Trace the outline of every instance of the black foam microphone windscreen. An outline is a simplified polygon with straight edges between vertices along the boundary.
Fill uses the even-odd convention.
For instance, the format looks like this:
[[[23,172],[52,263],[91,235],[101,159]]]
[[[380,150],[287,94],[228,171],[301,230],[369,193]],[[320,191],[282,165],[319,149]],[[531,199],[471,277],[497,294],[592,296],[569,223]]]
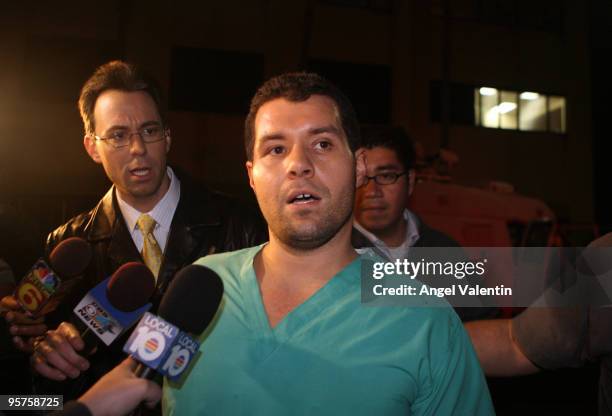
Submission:
[[[206,267],[197,265],[189,265],[179,271],[170,284],[162,299],[159,309],[159,316],[186,332],[196,334],[203,332],[213,319],[219,307],[223,293],[223,284],[217,273]]]

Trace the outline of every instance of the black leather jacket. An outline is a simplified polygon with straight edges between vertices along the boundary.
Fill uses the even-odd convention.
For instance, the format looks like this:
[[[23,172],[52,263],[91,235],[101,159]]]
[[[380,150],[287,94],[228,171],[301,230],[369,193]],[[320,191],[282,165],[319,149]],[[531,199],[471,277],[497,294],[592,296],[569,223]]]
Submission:
[[[183,179],[181,183],[181,196],[173,220],[158,278],[158,296],[163,292],[175,273],[181,268],[208,254],[235,250],[255,245],[268,240],[264,221],[253,210],[243,206],[239,207],[235,201],[226,196],[189,184]],[[81,290],[74,290],[72,296],[79,300],[95,285],[109,276],[124,263],[132,261],[142,262],[141,256],[133,242],[120,211],[112,187],[93,210],[76,216],[49,234],[45,249],[47,256],[58,243],[69,237],[76,236],[83,238],[90,243],[93,251],[93,259],[80,285]]]
[[[213,253],[235,250],[259,244],[267,240],[267,231],[265,223],[256,210],[237,204],[234,200],[196,185],[181,177],[181,195],[172,223],[158,279],[151,312],[155,313],[162,294],[177,271],[201,257]],[[46,246],[47,255],[60,242],[68,237],[77,236],[83,238],[90,243],[93,250],[93,260],[79,282],[56,310],[46,317],[46,322],[50,328],[56,328],[61,321],[68,321],[73,314],[72,310],[90,289],[109,276],[124,263],[132,261],[143,261],[133,241],[117,204],[113,186],[93,210],[76,216],[49,234]],[[75,398],[107,371],[119,362],[123,355],[120,350],[128,337],[124,336],[116,340],[109,348],[100,344],[97,351],[90,359],[92,366],[87,375],[69,386],[39,378],[36,389],[39,393],[60,391],[66,395],[65,400]]]

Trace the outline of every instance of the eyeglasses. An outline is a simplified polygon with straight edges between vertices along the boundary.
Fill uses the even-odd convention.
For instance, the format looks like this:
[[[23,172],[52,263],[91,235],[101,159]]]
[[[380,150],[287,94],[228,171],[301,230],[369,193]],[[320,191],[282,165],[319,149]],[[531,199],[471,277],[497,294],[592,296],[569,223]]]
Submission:
[[[364,185],[368,184],[369,180],[373,180],[379,185],[388,185],[396,183],[399,177],[400,177],[408,172],[394,173],[396,172],[390,172],[386,173],[382,173],[377,175],[371,176],[366,176],[366,181]]]
[[[121,148],[129,145],[133,135],[138,135],[144,143],[154,143],[163,140],[166,136],[166,130],[161,126],[148,126],[139,129],[135,132],[130,132],[127,130],[114,130],[108,137],[94,136],[96,140],[103,141],[110,144],[115,148]]]

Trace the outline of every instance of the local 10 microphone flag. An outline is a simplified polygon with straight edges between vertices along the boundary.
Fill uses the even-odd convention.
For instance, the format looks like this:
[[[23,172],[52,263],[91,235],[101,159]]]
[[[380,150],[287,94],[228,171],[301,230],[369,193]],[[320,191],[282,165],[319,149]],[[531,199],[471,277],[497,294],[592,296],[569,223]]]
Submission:
[[[123,350],[134,357],[138,361],[173,381],[177,381],[187,368],[199,349],[199,343],[177,327],[157,316],[147,312],[140,321],[125,345]]]

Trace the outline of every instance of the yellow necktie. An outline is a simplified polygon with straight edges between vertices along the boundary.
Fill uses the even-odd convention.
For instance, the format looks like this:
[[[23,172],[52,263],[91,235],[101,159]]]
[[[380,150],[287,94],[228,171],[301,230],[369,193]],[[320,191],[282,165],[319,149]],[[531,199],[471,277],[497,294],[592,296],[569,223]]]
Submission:
[[[142,214],[137,221],[137,225],[143,236],[143,243],[142,256],[145,263],[151,271],[156,279],[158,275],[163,257],[163,255],[158,243],[155,238],[153,232],[156,222],[152,217],[147,214]]]

